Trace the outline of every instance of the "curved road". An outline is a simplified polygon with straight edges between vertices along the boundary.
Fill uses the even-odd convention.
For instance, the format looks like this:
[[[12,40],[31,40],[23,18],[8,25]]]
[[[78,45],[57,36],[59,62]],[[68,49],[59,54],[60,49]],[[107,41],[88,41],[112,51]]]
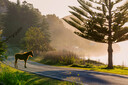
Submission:
[[[53,78],[67,81],[70,81],[83,84],[84,85],[128,85],[128,76],[123,75],[119,75],[106,73],[98,72],[83,70],[70,68],[66,68],[60,67],[52,66],[41,64],[35,62],[29,61],[27,63],[27,68],[24,68],[24,61],[22,61],[18,60],[18,69],[29,72],[40,75]],[[8,57],[8,58],[4,63],[11,66],[12,67],[14,67],[14,57],[10,56],[12,57]]]

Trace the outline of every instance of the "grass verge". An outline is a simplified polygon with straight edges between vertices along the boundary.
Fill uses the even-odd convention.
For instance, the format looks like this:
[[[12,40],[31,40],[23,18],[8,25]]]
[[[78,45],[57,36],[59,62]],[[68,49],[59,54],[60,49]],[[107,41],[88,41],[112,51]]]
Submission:
[[[66,81],[62,81],[49,78],[35,75],[36,74],[32,74],[22,71],[16,69],[8,66],[0,62],[0,85],[75,85],[75,83],[71,83]]]
[[[66,67],[79,69],[88,70],[100,72],[110,73],[124,75],[128,75],[128,67],[116,66],[114,66],[114,69],[106,69],[107,65],[95,66],[91,67],[87,67],[83,65],[80,65],[76,67],[75,65],[74,67],[71,65],[67,66],[63,66]]]
[[[118,66],[114,66],[114,69],[106,69],[107,66],[106,65],[96,61],[90,60],[85,60],[73,59],[75,62],[71,63],[73,64],[67,65],[62,63],[58,63],[62,61],[59,61],[57,64],[57,62],[53,64],[52,65],[49,60],[49,63],[45,63],[48,61],[45,59],[45,62],[43,56],[38,56],[40,57],[33,58],[32,60],[39,63],[50,65],[63,67],[68,68],[73,68],[86,70],[90,70],[99,72],[103,72],[117,74],[124,75],[128,75],[128,67]],[[55,58],[54,56],[54,60],[52,57],[52,61],[57,59],[57,55]],[[79,64],[78,62],[76,63],[76,61],[79,61]],[[50,55],[52,55],[51,53]],[[50,60],[50,57],[49,58]]]

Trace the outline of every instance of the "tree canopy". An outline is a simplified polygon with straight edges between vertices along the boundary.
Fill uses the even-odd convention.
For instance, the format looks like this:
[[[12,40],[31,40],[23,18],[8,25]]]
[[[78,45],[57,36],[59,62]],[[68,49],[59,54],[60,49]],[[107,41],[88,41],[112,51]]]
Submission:
[[[32,50],[37,54],[39,53],[37,52],[42,52],[52,50],[52,48],[49,43],[49,40],[47,40],[47,37],[40,28],[34,27],[30,27],[32,28],[29,28],[27,32],[26,31],[24,39],[25,45],[25,46],[28,50]]]
[[[29,29],[27,28],[34,27],[40,27],[43,26],[44,20],[43,22],[43,17],[39,11],[38,9],[34,8],[32,4],[25,2],[24,1],[21,5],[19,1],[17,1],[17,3],[10,2],[10,3],[7,7],[8,10],[6,14],[3,18],[4,25],[2,26],[4,26],[3,30],[3,34],[6,38],[7,37],[14,32],[19,28],[21,27],[23,28],[21,32],[13,39],[10,40],[9,43],[14,44],[20,43],[20,42],[24,36],[25,32]],[[42,29],[46,29],[48,28],[44,28],[42,27]]]
[[[70,13],[74,15],[76,18],[71,17],[71,20],[69,20],[63,19],[71,25],[78,29],[81,32],[74,32],[78,35],[84,38],[94,41],[102,43],[108,43],[109,28],[108,27],[109,17],[108,13],[109,9],[108,4],[108,0],[99,1],[99,2],[92,0],[86,1],[86,2],[83,0],[78,0],[79,4],[80,2],[80,6],[79,8],[74,6],[68,6],[74,11],[70,11]],[[124,4],[126,5],[121,6],[114,10],[112,10],[113,8],[111,8],[112,15],[111,18],[112,18],[111,29],[112,36],[111,39],[113,43],[115,43],[126,40],[128,39],[128,27],[123,25],[127,22],[128,22],[128,6],[127,8],[128,3]],[[113,7],[113,6],[123,0],[116,0],[116,2],[111,2],[112,6]],[[91,2],[94,3],[101,5],[101,7],[93,7],[93,4],[92,6]],[[92,8],[100,11],[102,12],[96,12],[90,9]]]

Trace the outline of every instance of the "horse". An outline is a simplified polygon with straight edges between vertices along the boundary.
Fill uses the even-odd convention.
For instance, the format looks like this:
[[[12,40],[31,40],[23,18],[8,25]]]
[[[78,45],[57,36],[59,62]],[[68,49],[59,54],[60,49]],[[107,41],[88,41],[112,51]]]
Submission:
[[[15,56],[15,68],[18,68],[17,64],[17,60],[20,59],[20,60],[24,60],[25,64],[24,65],[25,68],[27,68],[26,65],[26,63],[30,55],[32,58],[33,54],[33,51],[29,51],[29,52],[20,53],[16,53]]]

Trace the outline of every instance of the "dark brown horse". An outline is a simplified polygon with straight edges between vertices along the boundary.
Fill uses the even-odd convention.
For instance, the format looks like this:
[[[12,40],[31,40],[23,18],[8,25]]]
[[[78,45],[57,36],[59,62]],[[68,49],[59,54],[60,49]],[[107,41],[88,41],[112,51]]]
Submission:
[[[27,68],[26,65],[26,63],[30,55],[32,58],[33,54],[33,51],[28,51],[30,52],[19,53],[15,54],[15,67],[18,68],[17,64],[17,60],[20,59],[20,60],[24,60],[25,64],[24,67]]]

